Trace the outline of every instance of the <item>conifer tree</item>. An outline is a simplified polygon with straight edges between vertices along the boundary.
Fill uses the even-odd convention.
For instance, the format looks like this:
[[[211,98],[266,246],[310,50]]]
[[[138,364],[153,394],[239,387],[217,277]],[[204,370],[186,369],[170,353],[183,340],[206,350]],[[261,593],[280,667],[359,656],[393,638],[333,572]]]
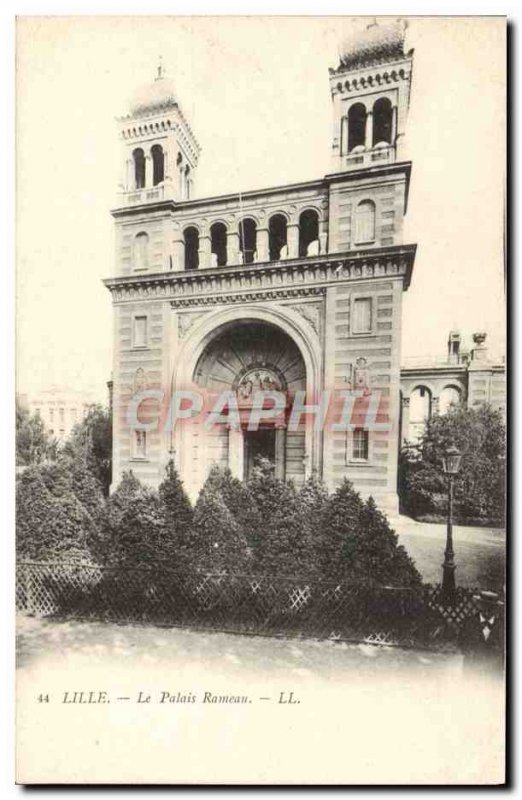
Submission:
[[[251,494],[245,484],[233,476],[231,471],[228,467],[224,468],[213,463],[204,486],[208,489],[212,488],[221,499],[244,535],[248,539],[251,524],[254,513],[254,506]]]
[[[328,493],[326,487],[315,475],[306,480],[299,493],[298,500],[303,546],[303,557],[307,573],[313,575],[319,572],[320,561],[323,551],[326,532],[324,524],[324,518],[328,502]]]
[[[371,496],[364,505],[359,517],[359,525],[355,534],[356,547],[351,550],[352,560],[352,570],[355,577],[366,578],[367,584],[409,587],[418,587],[421,583],[421,577],[412,560],[403,546],[398,544],[398,538],[395,532],[391,527],[386,516],[377,507],[374,500]]]
[[[120,567],[150,567],[155,569],[174,566],[176,555],[172,540],[167,534],[162,505],[156,492],[142,486],[142,490],[129,495],[125,506],[117,518],[113,516],[113,523],[111,527],[111,539],[107,552],[107,560],[109,564]]]
[[[254,569],[269,575],[297,575],[306,571],[306,561],[297,491],[291,482],[285,483],[274,476],[271,462],[261,461],[248,484],[255,510],[250,528],[250,535],[253,547]]]
[[[354,556],[355,540],[359,519],[363,504],[359,494],[354,489],[350,481],[346,479],[328,499],[323,517],[322,537],[318,562],[322,576],[326,578],[333,578],[340,577],[348,572]]]
[[[96,526],[90,514],[71,490],[63,464],[52,471],[38,466],[31,467],[25,471],[17,481],[16,500],[17,556],[22,559],[51,561],[61,559],[69,561],[93,562],[93,544],[96,534]],[[51,480],[54,475],[55,483]]]
[[[203,571],[224,574],[240,574],[248,571],[249,555],[246,541],[243,532],[230,511],[216,489],[216,473],[208,478],[201,491],[196,504],[194,514],[194,538],[195,560],[197,568]]]
[[[172,458],[167,465],[165,477],[159,487],[158,492],[164,515],[166,528],[165,536],[170,537],[175,556],[172,566],[181,569],[190,569],[193,561],[193,556],[191,552],[193,545],[193,509],[174,464]]]

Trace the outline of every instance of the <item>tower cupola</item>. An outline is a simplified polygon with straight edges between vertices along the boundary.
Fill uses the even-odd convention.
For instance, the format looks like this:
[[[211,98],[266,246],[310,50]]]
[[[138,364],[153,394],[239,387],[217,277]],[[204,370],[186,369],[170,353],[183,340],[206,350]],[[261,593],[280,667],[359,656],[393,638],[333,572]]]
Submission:
[[[336,172],[393,162],[400,159],[400,152],[409,103],[413,50],[405,51],[406,22],[400,20],[382,25],[374,22],[362,30],[357,30],[344,40],[340,48],[339,64],[336,69],[330,69],[330,84],[333,107],[332,168]]]
[[[154,81],[139,88],[130,101],[128,114],[118,119],[120,135],[123,147],[123,173],[120,188],[124,205],[132,205],[169,199],[177,202],[193,198],[195,173],[200,153],[200,147],[180,107],[173,81],[167,79],[160,62]]]

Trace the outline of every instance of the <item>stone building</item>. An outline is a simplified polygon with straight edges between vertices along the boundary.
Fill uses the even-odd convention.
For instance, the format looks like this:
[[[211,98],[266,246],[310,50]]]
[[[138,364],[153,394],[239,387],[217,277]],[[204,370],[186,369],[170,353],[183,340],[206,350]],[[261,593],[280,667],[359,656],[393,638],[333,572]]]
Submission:
[[[239,478],[247,477],[258,454],[270,458],[279,477],[300,483],[317,473],[332,490],[347,476],[364,496],[371,494],[386,508],[395,510],[399,443],[401,326],[402,295],[410,284],[416,246],[402,242],[403,219],[406,214],[411,167],[402,154],[409,101],[413,51],[405,51],[405,24],[371,25],[343,46],[339,63],[329,74],[333,113],[330,173],[316,180],[214,197],[197,197],[198,140],[184,116],[172,84],[160,71],[152,84],[139,91],[118,128],[122,147],[122,184],[118,207],[112,211],[116,228],[116,275],[104,282],[111,292],[114,310],[114,482],[129,468],[143,481],[156,486],[163,478],[165,462],[173,456],[189,494],[195,497],[213,461],[230,467]],[[378,429],[368,429],[364,413],[355,413],[356,426],[351,430],[317,429],[312,414],[305,414],[297,429],[290,428],[287,411],[255,431],[249,431],[243,413],[255,388],[277,388],[289,399],[305,396],[307,405],[317,403],[322,392],[356,389],[379,397]],[[126,412],[136,390],[175,392],[192,387],[209,397],[225,389],[237,395],[241,417],[207,430],[200,418],[169,430],[136,430],[129,426]]]
[[[506,383],[505,364],[489,358],[486,342],[486,332],[473,333],[473,348],[465,351],[462,347],[461,333],[452,330],[448,337],[446,357],[431,359],[427,358],[411,359],[401,368],[401,443],[415,443],[423,430],[426,420],[436,413],[444,414],[452,404],[461,404],[472,409],[486,403],[506,414]]]
[[[30,413],[35,413],[41,418],[48,433],[61,441],[67,438],[76,424],[80,423],[87,413],[89,407],[96,402],[94,393],[57,386],[50,387],[22,396],[21,403]]]

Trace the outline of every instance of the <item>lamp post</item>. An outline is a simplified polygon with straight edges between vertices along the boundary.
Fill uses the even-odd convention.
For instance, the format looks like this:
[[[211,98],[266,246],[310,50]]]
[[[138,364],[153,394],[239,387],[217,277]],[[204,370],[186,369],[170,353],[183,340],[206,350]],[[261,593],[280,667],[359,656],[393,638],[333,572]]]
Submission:
[[[451,603],[454,599],[455,595],[455,568],[453,544],[453,482],[460,469],[462,454],[455,446],[451,446],[446,451],[442,459],[443,471],[448,479],[448,505],[447,528],[446,546],[444,555],[442,589],[442,593],[445,600]]]

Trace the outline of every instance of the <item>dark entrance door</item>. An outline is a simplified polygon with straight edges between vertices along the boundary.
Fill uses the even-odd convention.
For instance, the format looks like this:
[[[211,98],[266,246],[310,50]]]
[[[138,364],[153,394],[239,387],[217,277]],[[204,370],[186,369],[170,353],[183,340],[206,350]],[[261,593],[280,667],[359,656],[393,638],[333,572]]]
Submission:
[[[246,480],[251,476],[253,468],[257,465],[260,458],[266,459],[270,461],[274,469],[275,467],[275,428],[267,428],[254,431],[244,431],[244,476]]]

